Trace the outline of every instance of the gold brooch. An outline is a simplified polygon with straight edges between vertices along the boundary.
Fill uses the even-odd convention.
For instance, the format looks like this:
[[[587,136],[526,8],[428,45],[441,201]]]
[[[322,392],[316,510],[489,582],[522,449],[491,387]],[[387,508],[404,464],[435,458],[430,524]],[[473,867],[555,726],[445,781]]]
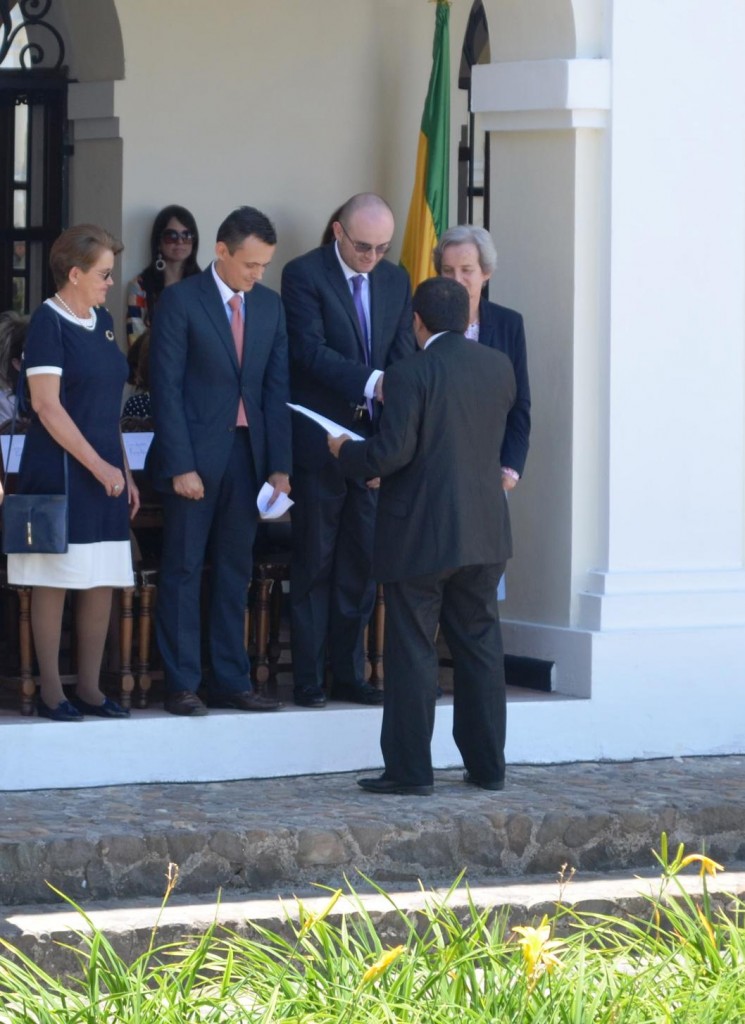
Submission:
[[[114,332],[110,329],[105,331],[105,337],[110,341],[114,341]]]

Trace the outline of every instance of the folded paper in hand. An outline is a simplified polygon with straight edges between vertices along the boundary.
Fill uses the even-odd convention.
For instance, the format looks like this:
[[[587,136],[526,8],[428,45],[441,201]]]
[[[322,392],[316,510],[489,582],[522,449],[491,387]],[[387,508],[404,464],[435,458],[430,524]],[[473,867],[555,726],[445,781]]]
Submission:
[[[281,492],[271,506],[268,506],[268,502],[274,492],[274,488],[269,482],[265,482],[259,492],[257,499],[257,506],[261,519],[276,519],[282,516],[294,504],[287,494]]]

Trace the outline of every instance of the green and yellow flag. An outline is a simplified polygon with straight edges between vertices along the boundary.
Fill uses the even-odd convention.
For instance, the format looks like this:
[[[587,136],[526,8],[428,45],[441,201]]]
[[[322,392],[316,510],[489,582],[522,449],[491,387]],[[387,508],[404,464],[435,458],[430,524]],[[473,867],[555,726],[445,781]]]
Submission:
[[[450,113],[449,4],[449,0],[437,0],[436,19],[433,47],[433,64],[419,133],[415,180],[403,242],[400,262],[409,273],[413,290],[421,281],[433,276],[435,272],[432,260],[432,251],[440,235],[448,225]]]

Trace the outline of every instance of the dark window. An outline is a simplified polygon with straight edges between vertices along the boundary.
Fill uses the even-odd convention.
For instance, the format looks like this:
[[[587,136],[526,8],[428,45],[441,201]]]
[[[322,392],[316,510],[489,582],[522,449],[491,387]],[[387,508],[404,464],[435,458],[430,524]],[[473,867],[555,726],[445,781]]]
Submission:
[[[64,52],[57,33],[31,12],[33,5],[19,4],[10,15],[7,0],[0,0],[0,205],[0,310],[11,308],[23,313],[33,309],[54,290],[48,267],[49,248],[62,229],[66,202],[65,175],[66,163],[65,150],[67,79],[62,63]],[[47,42],[46,51],[39,41]]]
[[[466,28],[459,72],[459,87],[468,92],[468,122],[461,127],[458,155],[458,213],[457,222],[489,227],[489,133],[475,133],[475,116],[471,112],[471,71],[473,65],[490,62],[490,51],[488,25],[482,0],[474,0]]]

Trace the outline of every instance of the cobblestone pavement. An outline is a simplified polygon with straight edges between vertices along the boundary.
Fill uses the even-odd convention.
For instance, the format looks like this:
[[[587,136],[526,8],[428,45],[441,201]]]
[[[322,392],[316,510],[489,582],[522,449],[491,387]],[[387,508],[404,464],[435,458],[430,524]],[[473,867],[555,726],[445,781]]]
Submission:
[[[477,879],[554,873],[565,863],[589,872],[653,866],[662,830],[692,851],[702,849],[728,866],[745,860],[745,755],[613,763],[588,763],[510,767],[505,791],[488,793],[463,784],[460,771],[437,771],[434,797],[374,796],[357,788],[354,774],[201,784],[145,785],[78,790],[0,793],[0,904],[15,905],[54,900],[45,879],[78,900],[161,896],[168,862],[178,863],[182,893],[214,893],[219,886],[228,891],[291,893],[310,883],[339,884],[359,871],[383,885],[422,879],[426,885],[448,883],[463,869]]]

